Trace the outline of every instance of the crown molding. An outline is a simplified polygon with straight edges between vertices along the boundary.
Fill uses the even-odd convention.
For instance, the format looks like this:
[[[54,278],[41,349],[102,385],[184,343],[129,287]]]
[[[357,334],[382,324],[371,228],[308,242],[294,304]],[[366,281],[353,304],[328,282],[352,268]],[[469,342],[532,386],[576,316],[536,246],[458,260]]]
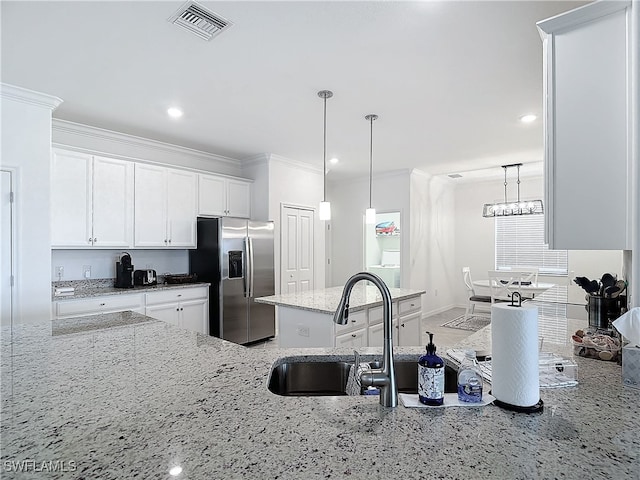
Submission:
[[[0,95],[5,98],[29,104],[54,110],[64,101],[58,97],[4,83],[0,83]]]
[[[58,132],[93,138],[122,144],[154,150],[167,152],[172,154],[185,155],[202,160],[213,161],[240,169],[242,165],[239,160],[182,146],[167,143],[101,128],[59,119],[53,119],[52,124],[52,130]]]
[[[271,153],[262,153],[243,159],[242,162],[243,167],[272,162],[278,163],[298,169],[310,171],[322,175],[322,168],[311,165],[307,163],[292,159],[279,155]]]

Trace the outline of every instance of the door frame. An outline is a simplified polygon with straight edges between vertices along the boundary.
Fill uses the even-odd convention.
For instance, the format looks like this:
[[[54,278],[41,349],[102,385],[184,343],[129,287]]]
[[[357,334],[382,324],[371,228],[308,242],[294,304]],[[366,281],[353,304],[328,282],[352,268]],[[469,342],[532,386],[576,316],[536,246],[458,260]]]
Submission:
[[[15,320],[14,316],[16,311],[16,255],[16,239],[17,225],[16,202],[16,189],[18,174],[17,168],[5,167],[0,167],[0,172],[5,172],[9,174],[10,192],[14,195],[10,205],[10,232],[9,237],[10,261],[9,270],[12,280],[9,293],[10,303],[9,314],[10,312],[10,319],[9,323],[11,331]]]
[[[280,256],[279,259],[279,266],[277,274],[278,277],[276,283],[277,287],[277,291],[280,295],[282,293],[281,284],[283,267],[283,254],[282,247],[283,243],[282,239],[283,233],[283,228],[282,228],[284,216],[285,208],[291,208],[303,210],[307,210],[313,212],[314,224],[314,230],[312,242],[313,248],[312,260],[314,289],[316,289],[317,262],[316,249],[317,251],[316,237],[317,233],[316,232],[317,224],[318,220],[316,207],[307,205],[285,202],[281,202],[280,204],[279,239],[278,251]]]

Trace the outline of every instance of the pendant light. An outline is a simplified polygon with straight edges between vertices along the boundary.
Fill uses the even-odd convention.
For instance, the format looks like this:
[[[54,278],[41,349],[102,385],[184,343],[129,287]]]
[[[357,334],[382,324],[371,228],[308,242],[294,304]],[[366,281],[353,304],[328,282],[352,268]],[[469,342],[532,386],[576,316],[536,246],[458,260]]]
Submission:
[[[503,165],[505,177],[504,182],[504,202],[489,204],[484,204],[483,211],[483,217],[488,218],[502,216],[513,216],[535,214],[540,214],[544,213],[542,200],[520,201],[520,169],[522,163],[517,164]],[[513,167],[517,167],[517,202],[507,202],[507,170]]]
[[[327,99],[332,97],[333,93],[328,90],[323,90],[318,92],[318,96],[324,99],[324,113],[323,136],[323,201],[319,205],[319,219],[325,221],[331,219],[331,212],[330,203],[326,199],[326,105]]]
[[[375,224],[376,220],[376,210],[372,206],[372,162],[373,140],[373,123],[379,116],[375,114],[370,114],[365,116],[365,119],[370,122],[370,154],[369,177],[369,207],[365,211],[365,224]]]

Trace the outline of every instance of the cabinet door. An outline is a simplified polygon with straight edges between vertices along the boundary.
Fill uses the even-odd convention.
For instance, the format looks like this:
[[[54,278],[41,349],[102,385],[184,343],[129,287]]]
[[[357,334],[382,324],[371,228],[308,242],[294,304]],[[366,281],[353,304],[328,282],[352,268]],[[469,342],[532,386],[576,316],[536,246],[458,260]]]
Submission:
[[[367,347],[367,333],[366,329],[362,329],[341,335],[336,336],[336,347],[352,347],[350,348]]]
[[[226,215],[226,191],[224,178],[210,175],[200,174],[198,177],[198,215],[221,216]]]
[[[399,319],[396,332],[397,330],[398,346],[418,346],[422,345],[421,336],[421,312],[417,312]]]
[[[168,246],[179,247],[196,247],[197,187],[197,174],[182,170],[168,169],[167,186]]]
[[[208,300],[193,300],[195,301],[183,302],[180,305],[180,327],[189,330],[204,334],[208,334]]]
[[[134,177],[134,164],[130,162],[100,157],[94,157],[93,166],[93,246],[103,248],[108,247],[127,248],[133,245],[133,199]]]
[[[179,326],[180,311],[179,308],[180,308],[178,303],[172,303],[170,304],[165,304],[159,305],[147,306],[145,310],[145,315],[171,324],[175,326]]]
[[[52,162],[51,182],[51,225],[52,247],[90,247],[92,243],[91,216],[91,156],[79,153],[54,150]]]
[[[227,214],[236,217],[250,218],[251,192],[251,183],[232,180],[227,180]]]
[[[168,245],[167,228],[167,213],[166,178],[167,172],[165,168],[143,164],[135,164],[135,171],[135,247],[164,247]]]
[[[550,249],[588,250],[607,249],[616,250],[631,249],[630,201],[632,160],[629,139],[637,134],[637,125],[633,125],[629,100],[631,95],[629,69],[632,63],[630,44],[630,4],[626,2],[594,2],[537,24],[543,33],[545,66],[544,90],[545,106],[545,230]]]
[[[368,327],[368,346],[373,347],[382,347],[384,342],[384,323],[378,323]],[[393,345],[398,347],[399,343],[398,321],[394,319],[392,323],[393,327]]]

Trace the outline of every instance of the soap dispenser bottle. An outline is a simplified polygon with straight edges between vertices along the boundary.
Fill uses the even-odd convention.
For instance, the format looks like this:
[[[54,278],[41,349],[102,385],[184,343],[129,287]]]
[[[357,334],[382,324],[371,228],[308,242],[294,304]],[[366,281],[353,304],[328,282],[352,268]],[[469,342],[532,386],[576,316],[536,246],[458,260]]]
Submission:
[[[445,379],[444,371],[445,369],[445,364],[443,359],[436,355],[436,347],[433,341],[433,333],[427,332],[429,335],[429,343],[426,348],[427,353],[419,358],[418,363],[418,389],[419,401],[424,404],[432,406],[436,406],[443,405],[444,401]]]

